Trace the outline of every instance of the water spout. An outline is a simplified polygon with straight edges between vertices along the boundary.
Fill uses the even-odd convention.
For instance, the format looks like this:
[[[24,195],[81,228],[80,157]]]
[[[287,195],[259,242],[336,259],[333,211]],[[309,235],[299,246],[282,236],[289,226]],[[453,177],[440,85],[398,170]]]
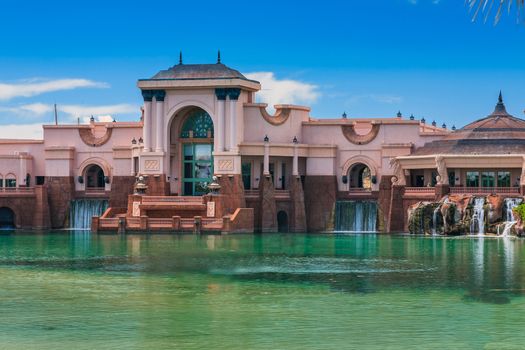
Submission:
[[[93,216],[101,216],[108,207],[108,200],[102,199],[78,199],[70,201],[69,220],[71,229],[90,229],[91,225],[91,220]]]
[[[485,231],[485,208],[484,210],[485,198],[483,197],[475,197],[474,200],[473,212],[470,225],[470,234],[484,235]]]
[[[373,201],[336,201],[335,220],[335,231],[340,232],[376,232],[377,212],[377,203]]]

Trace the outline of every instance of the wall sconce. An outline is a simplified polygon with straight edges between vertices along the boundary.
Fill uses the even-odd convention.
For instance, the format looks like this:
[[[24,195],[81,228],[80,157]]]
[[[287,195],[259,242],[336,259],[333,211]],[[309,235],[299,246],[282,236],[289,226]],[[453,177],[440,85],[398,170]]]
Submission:
[[[343,184],[347,184],[348,182],[348,177],[347,175],[343,175],[342,178],[342,182]]]
[[[80,184],[83,184],[84,183],[84,179],[83,176],[78,176],[77,179]]]
[[[265,135],[264,140],[264,142],[269,142],[269,139],[267,135]]]
[[[299,143],[298,142],[298,140],[296,136],[295,135],[292,142],[295,144]]]
[[[374,174],[371,178],[371,180],[372,184],[376,184],[377,182],[377,178]]]
[[[105,176],[104,178],[104,182],[107,184],[111,183],[110,182],[110,177],[109,176]]]

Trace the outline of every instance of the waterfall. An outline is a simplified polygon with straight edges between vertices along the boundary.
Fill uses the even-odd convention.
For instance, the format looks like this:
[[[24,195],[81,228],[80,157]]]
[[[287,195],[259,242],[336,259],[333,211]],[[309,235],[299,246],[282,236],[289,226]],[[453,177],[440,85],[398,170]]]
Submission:
[[[485,198],[483,197],[475,197],[474,200],[473,212],[470,225],[470,233],[473,234],[483,235],[485,230],[485,214],[484,210]]]
[[[439,205],[434,209],[433,213],[432,222],[432,235],[435,236],[438,234],[437,231],[438,221],[437,223],[438,215],[438,214],[440,210],[440,206]]]
[[[335,231],[344,232],[376,232],[377,212],[377,203],[373,201],[337,201],[335,211]]]
[[[91,220],[93,216],[101,216],[108,207],[108,200],[102,199],[80,199],[76,200],[71,200],[70,205],[69,216],[70,228],[75,229],[90,229],[91,225]]]
[[[522,203],[522,198],[505,198],[503,208],[504,206],[504,215],[505,225],[502,234],[502,236],[506,237],[510,235],[510,232],[512,227],[516,222],[514,219],[513,213],[513,209],[517,206]]]

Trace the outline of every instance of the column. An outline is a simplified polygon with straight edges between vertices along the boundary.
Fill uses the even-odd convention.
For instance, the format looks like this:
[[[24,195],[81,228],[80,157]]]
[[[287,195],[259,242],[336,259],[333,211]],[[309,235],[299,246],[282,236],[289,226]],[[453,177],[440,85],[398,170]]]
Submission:
[[[144,100],[144,112],[143,129],[143,133],[144,151],[147,152],[151,151],[151,122],[152,124],[151,116],[152,102],[153,94],[151,90],[143,90],[142,93]]]
[[[264,140],[264,151],[263,170],[263,174],[264,176],[268,176],[270,175],[269,168],[269,155],[270,151],[269,140],[267,136],[266,136]]]
[[[164,150],[163,146],[164,114],[164,108],[165,90],[155,90],[156,110],[156,143],[155,152],[163,152]]]
[[[228,88],[228,94],[230,101],[230,114],[229,118],[230,124],[230,137],[229,148],[230,152],[237,152],[237,123],[236,125],[237,119],[236,115],[237,109],[237,101],[241,90],[237,88]]]
[[[225,143],[225,102],[227,93],[226,89],[221,88],[217,88],[215,91],[218,102],[218,107],[217,116],[218,122],[216,128],[216,132],[215,137],[217,140],[216,144],[218,152],[223,152]]]
[[[296,139],[294,139],[293,157],[292,176],[297,177],[299,176],[298,163],[298,145],[296,141]]]

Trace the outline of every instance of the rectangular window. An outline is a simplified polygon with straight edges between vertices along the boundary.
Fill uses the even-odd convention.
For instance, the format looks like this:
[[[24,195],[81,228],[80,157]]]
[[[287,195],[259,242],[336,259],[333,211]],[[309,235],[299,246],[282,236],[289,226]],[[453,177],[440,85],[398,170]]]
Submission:
[[[36,185],[44,185],[45,181],[45,177],[43,176],[36,176]]]
[[[0,179],[0,187],[4,187],[4,180],[2,179]]]
[[[284,190],[286,189],[286,164],[283,162],[281,165],[281,189]]]
[[[482,172],[482,187],[495,187],[495,172]]]
[[[242,163],[242,178],[244,186],[244,189],[251,189],[251,163]]]
[[[510,172],[506,171],[498,171],[498,187],[510,187],[511,185],[511,179]]]
[[[449,185],[451,186],[455,186],[455,172],[453,171],[449,171],[451,172],[448,172],[449,181]]]
[[[466,187],[479,187],[479,172],[466,172]]]

